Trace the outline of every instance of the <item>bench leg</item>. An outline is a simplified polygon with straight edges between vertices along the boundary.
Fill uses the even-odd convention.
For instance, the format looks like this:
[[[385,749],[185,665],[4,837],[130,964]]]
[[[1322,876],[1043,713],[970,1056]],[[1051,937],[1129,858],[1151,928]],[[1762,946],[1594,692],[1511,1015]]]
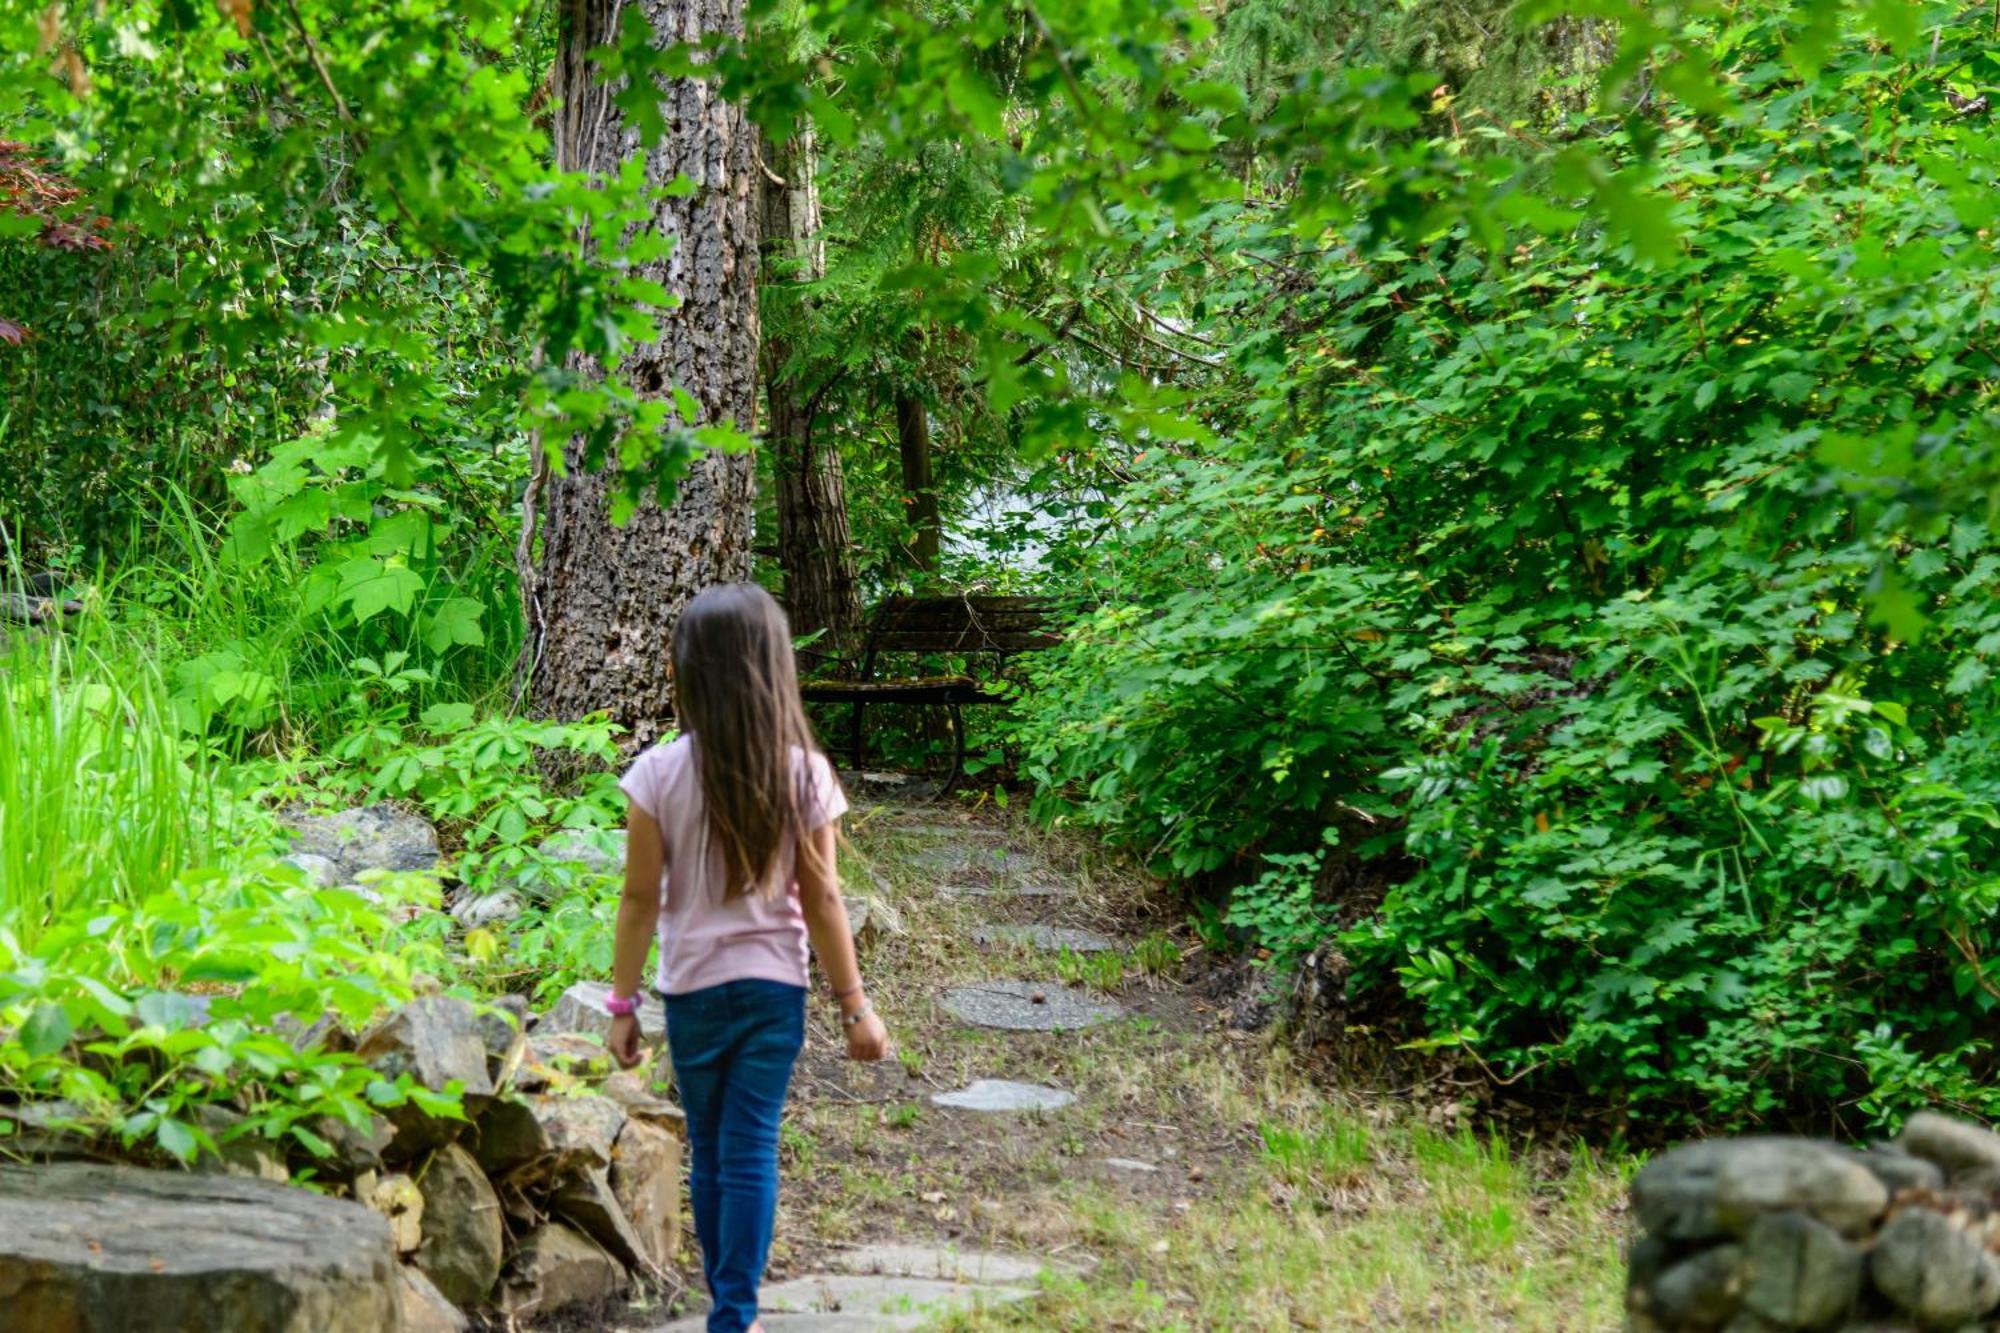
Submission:
[[[952,755],[950,767],[936,796],[941,799],[950,794],[963,774],[963,766],[967,747],[962,710],[958,704],[950,704],[947,709],[952,735]]]

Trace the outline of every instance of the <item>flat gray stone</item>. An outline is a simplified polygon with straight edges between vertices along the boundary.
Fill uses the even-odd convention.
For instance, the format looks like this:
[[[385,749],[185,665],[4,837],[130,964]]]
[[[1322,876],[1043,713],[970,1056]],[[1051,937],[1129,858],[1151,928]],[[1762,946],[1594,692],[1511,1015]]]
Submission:
[[[943,896],[957,898],[1037,898],[1062,896],[1068,891],[1062,884],[1047,880],[986,884],[941,884],[937,891]]]
[[[1017,876],[1025,875],[1041,868],[1038,859],[1028,854],[1000,848],[969,847],[960,845],[923,848],[913,853],[907,858],[910,864],[921,869],[946,873],[984,870],[995,874]]]
[[[919,822],[890,825],[891,830],[899,835],[920,838],[962,840],[993,841],[1004,840],[1005,831],[981,825],[965,823]]]
[[[1078,1030],[1122,1017],[1125,1011],[1114,1003],[1093,999],[1080,990],[1053,983],[994,981],[956,988],[943,996],[941,1002],[947,1011],[962,1021],[974,1025],[1015,1031],[1065,1031]]]
[[[954,1281],[999,1284],[1031,1282],[1042,1272],[1055,1266],[1028,1256],[899,1243],[865,1245],[830,1256],[832,1266],[846,1273],[941,1278]]]
[[[1104,934],[1083,928],[1039,925],[1002,925],[979,926],[970,932],[974,942],[982,945],[1017,944],[1044,951],[1057,952],[1065,949],[1078,954],[1108,952],[1118,948],[1118,941]]]
[[[957,1282],[942,1278],[849,1274],[817,1274],[763,1287],[759,1295],[760,1310],[776,1313],[892,1316],[914,1314],[937,1316],[978,1307],[1018,1302],[1034,1294],[1032,1289],[995,1284]]]
[[[978,1080],[960,1091],[935,1094],[930,1098],[933,1104],[942,1107],[983,1112],[1033,1112],[1058,1110],[1075,1102],[1074,1094],[1045,1086],[1002,1080]]]
[[[1114,1170],[1137,1173],[1157,1173],[1160,1168],[1154,1164],[1133,1159],[1114,1157],[1103,1159],[1103,1165]]]
[[[926,1315],[916,1314],[863,1316],[837,1313],[790,1314],[760,1311],[759,1321],[768,1333],[882,1333],[886,1330],[916,1330],[931,1322]],[[651,1333],[705,1333],[708,1326],[706,1315],[694,1315],[659,1327]]]

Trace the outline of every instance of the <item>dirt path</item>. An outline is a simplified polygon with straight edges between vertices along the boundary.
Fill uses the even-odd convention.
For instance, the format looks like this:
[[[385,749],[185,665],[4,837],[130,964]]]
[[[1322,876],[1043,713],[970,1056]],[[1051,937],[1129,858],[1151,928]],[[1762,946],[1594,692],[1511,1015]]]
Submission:
[[[887,1328],[1616,1328],[1618,1174],[1586,1153],[1496,1146],[1414,1115],[1397,1099],[1331,1095],[1302,1078],[1264,1038],[1229,1030],[1184,982],[1195,948],[1140,878],[1081,840],[1053,838],[996,810],[856,804],[847,882],[870,903],[863,964],[898,1053],[876,1068],[846,1063],[834,1024],[817,1012],[785,1125],[782,1211],[765,1300],[769,1332]],[[978,1110],[948,1103],[985,1080],[1030,1086],[996,1091],[1046,1109]],[[664,1329],[700,1329],[690,1317]]]

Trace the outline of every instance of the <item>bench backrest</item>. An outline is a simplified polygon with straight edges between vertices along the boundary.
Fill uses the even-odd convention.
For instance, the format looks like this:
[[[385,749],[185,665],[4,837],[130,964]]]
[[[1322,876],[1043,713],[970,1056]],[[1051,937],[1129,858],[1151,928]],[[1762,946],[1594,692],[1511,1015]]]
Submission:
[[[1061,640],[1049,628],[1049,605],[1043,599],[1021,596],[894,597],[884,600],[871,615],[861,671],[866,678],[880,653],[993,654],[1000,657],[1053,646]]]

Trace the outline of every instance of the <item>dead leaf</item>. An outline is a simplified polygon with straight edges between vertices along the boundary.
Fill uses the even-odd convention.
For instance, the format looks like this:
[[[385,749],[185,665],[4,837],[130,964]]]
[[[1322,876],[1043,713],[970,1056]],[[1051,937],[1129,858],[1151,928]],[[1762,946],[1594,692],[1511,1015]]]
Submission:
[[[217,7],[224,17],[232,19],[240,35],[246,39],[251,36],[254,0],[216,0]]]
[[[59,62],[73,95],[80,98],[89,96],[91,89],[91,84],[87,70],[79,54],[72,45],[64,48]]]

